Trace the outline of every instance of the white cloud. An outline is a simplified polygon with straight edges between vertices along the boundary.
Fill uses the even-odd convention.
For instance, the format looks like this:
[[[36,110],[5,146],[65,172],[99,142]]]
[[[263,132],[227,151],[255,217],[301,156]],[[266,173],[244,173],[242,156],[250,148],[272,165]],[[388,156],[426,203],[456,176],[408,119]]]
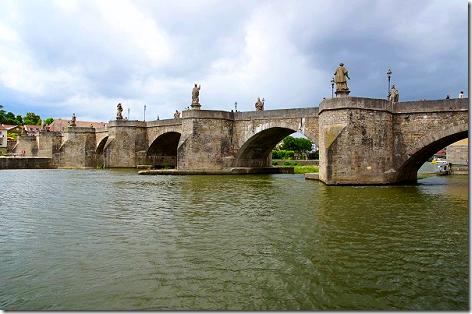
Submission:
[[[244,1],[236,2],[179,0],[168,2],[119,0],[115,1],[74,1],[28,2],[4,0],[0,4],[0,89],[2,93],[1,104],[30,102],[23,107],[37,106],[41,110],[68,117],[76,106],[85,111],[81,115],[105,121],[112,118],[118,102],[130,107],[132,115],[142,117],[144,103],[149,117],[171,118],[175,109],[181,110],[189,105],[193,83],[202,84],[200,99],[204,109],[232,110],[237,100],[239,110],[253,110],[256,97],[265,97],[267,109],[315,106],[324,98],[331,95],[331,76],[340,61],[344,62],[352,78],[349,84],[352,96],[383,97],[386,87],[386,69],[391,68],[403,99],[428,98],[442,98],[442,94],[454,94],[468,78],[467,67],[467,6],[455,2],[431,1],[336,1]],[[21,105],[15,111],[22,113]]]
[[[155,67],[169,62],[175,50],[171,40],[164,30],[159,28],[154,20],[139,10],[131,1],[125,0],[114,0],[112,1],[94,1],[93,3],[98,6],[104,20],[108,25],[110,30],[106,35],[115,37],[120,44],[116,49],[124,49],[139,53],[133,55],[145,54],[150,66]]]

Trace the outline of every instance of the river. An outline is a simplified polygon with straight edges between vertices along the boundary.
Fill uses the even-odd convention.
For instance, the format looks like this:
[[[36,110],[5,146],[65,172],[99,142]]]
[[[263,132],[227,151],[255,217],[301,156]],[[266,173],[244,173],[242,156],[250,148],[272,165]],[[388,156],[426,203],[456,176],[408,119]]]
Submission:
[[[435,176],[422,179],[415,185],[381,186],[327,186],[317,181],[305,180],[303,175],[137,176],[135,170],[5,170],[0,172],[2,197],[0,205],[0,309],[9,310],[328,310],[468,310],[468,176]]]

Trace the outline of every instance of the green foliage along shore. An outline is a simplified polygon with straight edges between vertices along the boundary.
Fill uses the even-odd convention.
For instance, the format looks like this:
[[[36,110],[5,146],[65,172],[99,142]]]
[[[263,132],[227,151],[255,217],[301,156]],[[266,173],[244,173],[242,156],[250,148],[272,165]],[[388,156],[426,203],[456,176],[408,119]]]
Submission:
[[[18,114],[16,115],[12,112],[8,112],[4,110],[4,106],[0,104],[0,124],[15,125],[41,125],[42,121],[41,117],[33,112],[28,112],[24,117]],[[53,122],[54,118],[49,118],[44,121],[48,125]]]

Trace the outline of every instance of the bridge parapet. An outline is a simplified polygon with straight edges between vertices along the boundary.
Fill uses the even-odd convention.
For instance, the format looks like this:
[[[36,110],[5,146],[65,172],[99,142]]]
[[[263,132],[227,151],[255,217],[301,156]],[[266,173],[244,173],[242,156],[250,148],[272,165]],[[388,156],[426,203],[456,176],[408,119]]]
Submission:
[[[463,99],[455,99],[433,100],[425,100],[417,101],[401,102],[394,104],[394,113],[412,113],[435,112],[460,111],[468,111],[469,104],[468,97]]]
[[[350,97],[346,98],[335,98],[323,100],[319,107],[319,113],[321,114],[322,111],[330,110],[343,109],[358,109],[380,111],[384,111],[393,112],[394,104],[388,100],[382,99],[365,98],[357,97]]]
[[[146,123],[146,127],[157,127],[170,126],[181,125],[182,123],[181,117],[176,119],[175,118],[173,119],[167,119],[159,120],[147,121]]]
[[[234,119],[237,120],[262,119],[276,119],[310,117],[318,117],[319,109],[318,107],[312,107],[310,108],[300,108],[286,109],[268,110],[260,111],[238,112],[234,113]]]
[[[230,120],[234,120],[234,114],[235,113],[226,111],[208,110],[187,110],[182,112],[182,119],[217,119]]]
[[[145,121],[131,120],[111,120],[113,121],[109,121],[108,128],[115,127],[146,127],[146,123],[147,124]]]

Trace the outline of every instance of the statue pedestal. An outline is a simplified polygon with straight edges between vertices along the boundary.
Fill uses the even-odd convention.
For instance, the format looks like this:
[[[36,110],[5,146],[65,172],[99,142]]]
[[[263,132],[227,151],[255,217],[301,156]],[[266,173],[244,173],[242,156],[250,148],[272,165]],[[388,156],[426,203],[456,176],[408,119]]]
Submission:
[[[350,90],[338,90],[334,93],[336,93],[336,97],[339,98],[348,98],[349,96]]]
[[[191,105],[191,109],[194,110],[200,110],[201,104],[199,103],[192,103]]]

